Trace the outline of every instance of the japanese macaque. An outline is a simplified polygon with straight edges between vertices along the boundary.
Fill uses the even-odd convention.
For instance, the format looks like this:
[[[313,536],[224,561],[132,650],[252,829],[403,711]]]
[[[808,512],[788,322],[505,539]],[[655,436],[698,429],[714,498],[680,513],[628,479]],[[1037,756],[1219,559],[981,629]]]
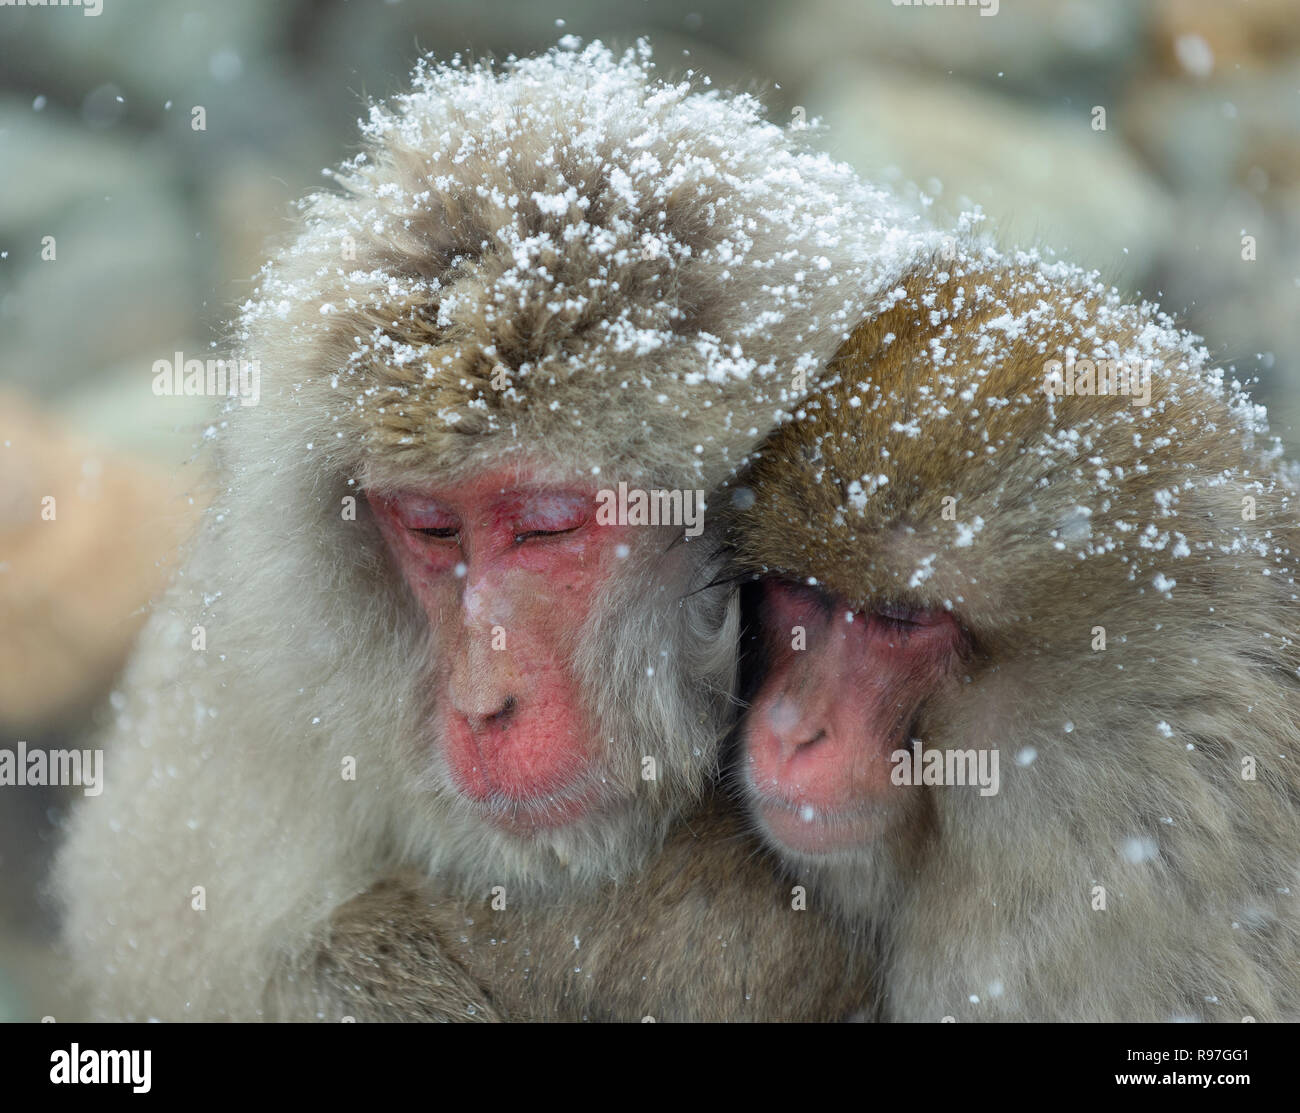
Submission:
[[[340,190],[309,199],[299,236],[269,264],[235,331],[240,358],[260,363],[260,404],[231,407],[214,431],[219,487],[188,565],[154,614],[113,705],[103,795],[76,815],[55,873],[67,940],[97,1016],[174,1017],[498,1017],[528,986],[490,987],[439,949],[440,931],[475,951],[466,923],[501,890],[524,955],[500,975],[515,982],[574,961],[572,924],[607,924],[609,948],[662,931],[643,952],[604,965],[611,979],[658,964],[651,986],[555,985],[568,1004],[537,997],[515,1010],[526,1015],[816,1016],[856,1010],[862,993],[834,984],[855,948],[792,907],[790,890],[739,835],[693,838],[735,705],[736,592],[717,581],[718,542],[699,520],[700,503],[790,410],[928,233],[846,170],[761,119],[756,101],[658,81],[643,48],[617,58],[596,44],[502,66],[419,66],[412,92],[370,113],[364,152],[336,175]],[[826,966],[806,983],[834,994],[830,1003],[790,1004],[781,995],[807,962]],[[691,960],[706,934],[724,954]],[[554,958],[526,941],[555,939]]]
[[[761,574],[745,604],[758,620],[749,706],[736,771],[758,828],[810,894],[872,930],[880,949],[880,1015],[891,1020],[1269,1020],[1300,1015],[1300,648],[1297,643],[1295,480],[1265,432],[1262,412],[1211,366],[1207,352],[1149,306],[1133,307],[1070,269],[972,247],[962,258],[919,266],[871,312],[830,364],[833,375],[769,441],[732,495],[734,560],[744,572]]]

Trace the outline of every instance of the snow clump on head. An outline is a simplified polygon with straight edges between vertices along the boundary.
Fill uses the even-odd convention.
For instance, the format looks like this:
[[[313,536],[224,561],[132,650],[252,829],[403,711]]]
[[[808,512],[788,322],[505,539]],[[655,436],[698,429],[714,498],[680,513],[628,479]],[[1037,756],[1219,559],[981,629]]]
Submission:
[[[659,79],[644,42],[619,57],[597,42],[579,51],[570,40],[540,57],[492,63],[418,63],[411,90],[363,122],[364,150],[333,176],[343,189],[304,201],[305,225],[295,242],[266,268],[240,322],[241,344],[263,364],[263,410],[277,415],[278,436],[299,439],[338,473],[380,483],[407,483],[476,470],[503,453],[526,452],[531,467],[710,487],[726,476],[807,391],[873,299],[935,241],[935,234],[844,165],[801,146],[793,133],[763,120],[757,99]]]

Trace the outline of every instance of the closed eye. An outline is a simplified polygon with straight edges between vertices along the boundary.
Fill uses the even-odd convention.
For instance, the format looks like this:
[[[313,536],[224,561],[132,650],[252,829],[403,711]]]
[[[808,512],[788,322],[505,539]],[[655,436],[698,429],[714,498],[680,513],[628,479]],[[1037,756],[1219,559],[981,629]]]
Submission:
[[[456,537],[459,531],[457,527],[411,527],[411,532],[434,538],[445,539],[451,539]]]
[[[514,540],[517,545],[531,538],[558,536],[574,532],[581,526],[575,525],[566,529],[554,530],[544,530],[538,529],[521,532],[515,535]]]
[[[886,605],[878,607],[871,615],[884,624],[899,630],[912,630],[928,624],[925,620],[927,616],[922,612],[905,607],[906,606]]]

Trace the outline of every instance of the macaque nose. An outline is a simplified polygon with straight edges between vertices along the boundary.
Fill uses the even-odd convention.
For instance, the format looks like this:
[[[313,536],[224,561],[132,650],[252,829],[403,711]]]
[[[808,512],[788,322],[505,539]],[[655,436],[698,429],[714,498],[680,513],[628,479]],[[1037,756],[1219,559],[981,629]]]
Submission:
[[[476,733],[491,728],[506,730],[515,715],[518,705],[518,699],[501,685],[494,683],[492,676],[468,675],[459,683],[454,675],[452,686],[452,702],[456,711]]]
[[[503,730],[509,726],[518,708],[518,679],[506,651],[491,649],[490,634],[477,630],[468,630],[466,634],[466,641],[453,663],[450,686],[450,697],[453,708],[476,733],[491,728]]]
[[[777,745],[777,755],[781,761],[785,762],[814,748],[827,737],[827,729],[816,725],[797,702],[784,698],[774,702],[765,716],[770,735]]]
[[[478,729],[489,726],[494,726],[500,729],[505,729],[510,721],[517,706],[516,698],[512,695],[506,695],[502,700],[493,702],[499,702],[499,706],[494,710],[477,713],[473,712],[465,713],[472,727]]]

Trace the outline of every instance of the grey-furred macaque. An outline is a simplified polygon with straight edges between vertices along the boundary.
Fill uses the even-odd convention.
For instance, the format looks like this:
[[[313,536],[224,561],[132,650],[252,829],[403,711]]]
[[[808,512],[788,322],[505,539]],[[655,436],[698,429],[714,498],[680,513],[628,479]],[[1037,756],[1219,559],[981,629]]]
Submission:
[[[808,913],[748,837],[709,803],[720,741],[733,717],[737,630],[735,592],[718,580],[717,530],[671,519],[674,506],[718,486],[807,391],[864,312],[931,234],[848,171],[761,118],[756,100],[660,81],[642,47],[617,58],[596,44],[502,65],[419,65],[412,92],[370,112],[363,152],[335,176],[339,188],[307,200],[298,234],[267,266],[234,331],[238,355],[261,364],[259,404],[230,407],[214,432],[218,489],[185,569],[156,608],[113,704],[103,796],[77,810],[55,871],[66,938],[96,1017],[474,1019],[503,1017],[834,1018],[860,1009],[867,981],[856,937],[822,913]],[[595,513],[623,483],[659,512],[607,523]],[[518,960],[491,955],[470,928],[519,942]]]
[[[830,903],[878,940],[880,1016],[900,1020],[1261,1021],[1300,1017],[1300,678],[1296,482],[1255,407],[1198,344],[1150,306],[1133,307],[1071,268],[974,246],[917,268],[870,311],[794,421],[775,433],[733,492],[730,543],[737,569],[761,577],[744,593],[757,632],[737,776],[757,827],[818,905]]]

